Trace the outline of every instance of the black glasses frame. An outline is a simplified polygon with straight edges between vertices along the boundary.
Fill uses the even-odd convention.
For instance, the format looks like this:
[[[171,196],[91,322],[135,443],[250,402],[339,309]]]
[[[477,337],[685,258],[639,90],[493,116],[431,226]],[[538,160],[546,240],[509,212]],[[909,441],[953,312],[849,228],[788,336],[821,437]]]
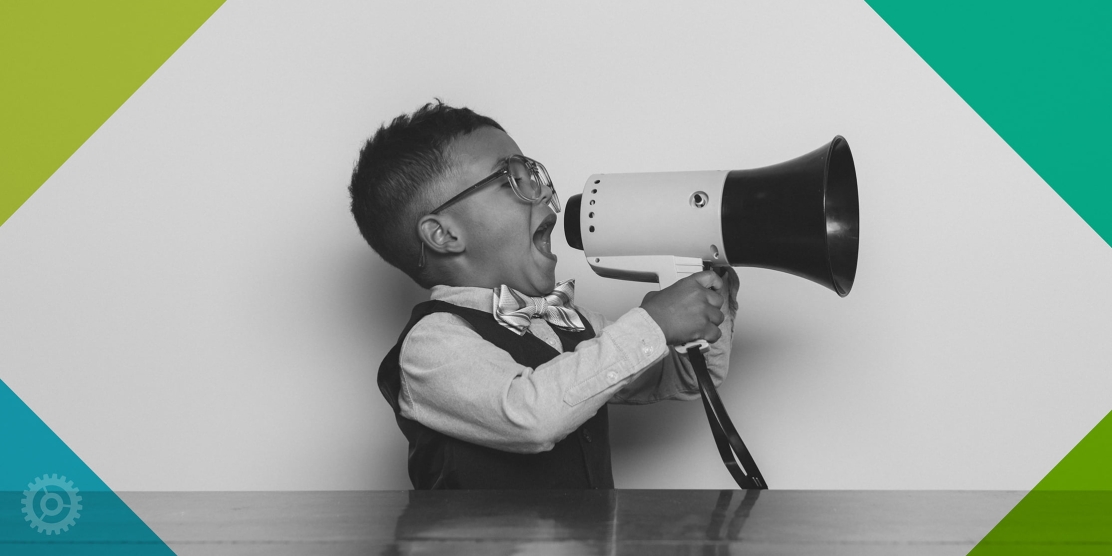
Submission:
[[[517,179],[509,170],[509,163],[515,159],[521,161],[542,180],[542,187],[546,186],[551,193],[552,204],[556,213],[560,212],[559,201],[550,177],[545,167],[540,162],[523,155],[512,155],[505,160],[500,169],[454,196],[438,207],[429,212],[430,215],[436,215],[479,189],[504,177],[508,179],[516,195],[526,202],[534,203],[545,198],[543,194],[535,199],[524,194],[518,184]]]

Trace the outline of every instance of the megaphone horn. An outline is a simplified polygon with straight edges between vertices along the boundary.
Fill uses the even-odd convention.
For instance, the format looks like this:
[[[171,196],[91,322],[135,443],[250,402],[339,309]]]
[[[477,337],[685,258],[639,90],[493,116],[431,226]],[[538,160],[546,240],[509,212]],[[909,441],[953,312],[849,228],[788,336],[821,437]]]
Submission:
[[[747,266],[771,269],[800,276],[847,296],[855,279],[858,254],[859,214],[856,173],[850,148],[844,137],[836,136],[830,143],[798,158],[763,168],[745,170],[615,174],[590,175],[581,194],[572,196],[566,205],[565,234],[570,246],[583,250],[591,267],[601,276],[631,280],[658,282],[662,288],[689,274],[700,271],[705,266]]]

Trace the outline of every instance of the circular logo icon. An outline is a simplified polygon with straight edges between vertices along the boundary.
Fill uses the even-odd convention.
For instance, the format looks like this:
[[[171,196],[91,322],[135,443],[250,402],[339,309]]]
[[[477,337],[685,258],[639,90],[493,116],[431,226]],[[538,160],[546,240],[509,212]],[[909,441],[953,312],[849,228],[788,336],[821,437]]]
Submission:
[[[41,533],[52,534],[59,534],[68,530],[80,516],[81,504],[81,497],[71,481],[67,481],[66,476],[44,475],[28,485],[28,490],[24,491],[23,506],[22,510],[27,521]]]

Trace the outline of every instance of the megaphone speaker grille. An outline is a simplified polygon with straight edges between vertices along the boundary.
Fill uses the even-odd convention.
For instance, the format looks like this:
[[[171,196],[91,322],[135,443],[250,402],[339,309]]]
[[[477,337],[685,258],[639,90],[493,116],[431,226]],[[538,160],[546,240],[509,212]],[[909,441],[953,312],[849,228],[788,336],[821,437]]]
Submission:
[[[835,291],[842,296],[848,295],[854,281],[857,267],[859,243],[859,213],[858,190],[854,162],[847,143],[840,135],[830,144],[830,153],[825,186],[825,207],[827,250],[828,261]]]
[[[583,250],[582,234],[580,226],[580,217],[582,198],[582,194],[577,194],[570,197],[567,202],[563,212],[564,216],[564,226],[565,236],[569,246],[579,250]]]

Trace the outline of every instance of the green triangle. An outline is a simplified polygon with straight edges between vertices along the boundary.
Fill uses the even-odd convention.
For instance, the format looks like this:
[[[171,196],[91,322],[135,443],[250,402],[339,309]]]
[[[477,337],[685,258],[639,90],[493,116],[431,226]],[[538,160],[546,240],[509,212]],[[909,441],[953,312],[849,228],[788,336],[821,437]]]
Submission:
[[[1066,491],[1093,490],[1112,491],[1112,411],[1074,448],[1042,481],[1036,485],[1035,490],[1055,490]]]
[[[153,2],[145,0],[46,2],[38,0],[5,0],[0,3],[0,157],[0,226],[97,130],[220,6],[224,0],[191,0],[187,2]]]
[[[1063,555],[1112,554],[1112,413],[1108,414],[1061,462],[998,523],[970,554],[977,556],[988,556],[1020,554],[1059,554]]]
[[[1110,246],[1112,242],[1112,182],[1104,168],[1112,142],[1112,32],[1112,2],[1047,3],[1043,2],[988,2],[867,0],[874,10],[1054,189]],[[994,554],[1112,554],[1112,414],[1108,414],[970,553],[979,556]]]

